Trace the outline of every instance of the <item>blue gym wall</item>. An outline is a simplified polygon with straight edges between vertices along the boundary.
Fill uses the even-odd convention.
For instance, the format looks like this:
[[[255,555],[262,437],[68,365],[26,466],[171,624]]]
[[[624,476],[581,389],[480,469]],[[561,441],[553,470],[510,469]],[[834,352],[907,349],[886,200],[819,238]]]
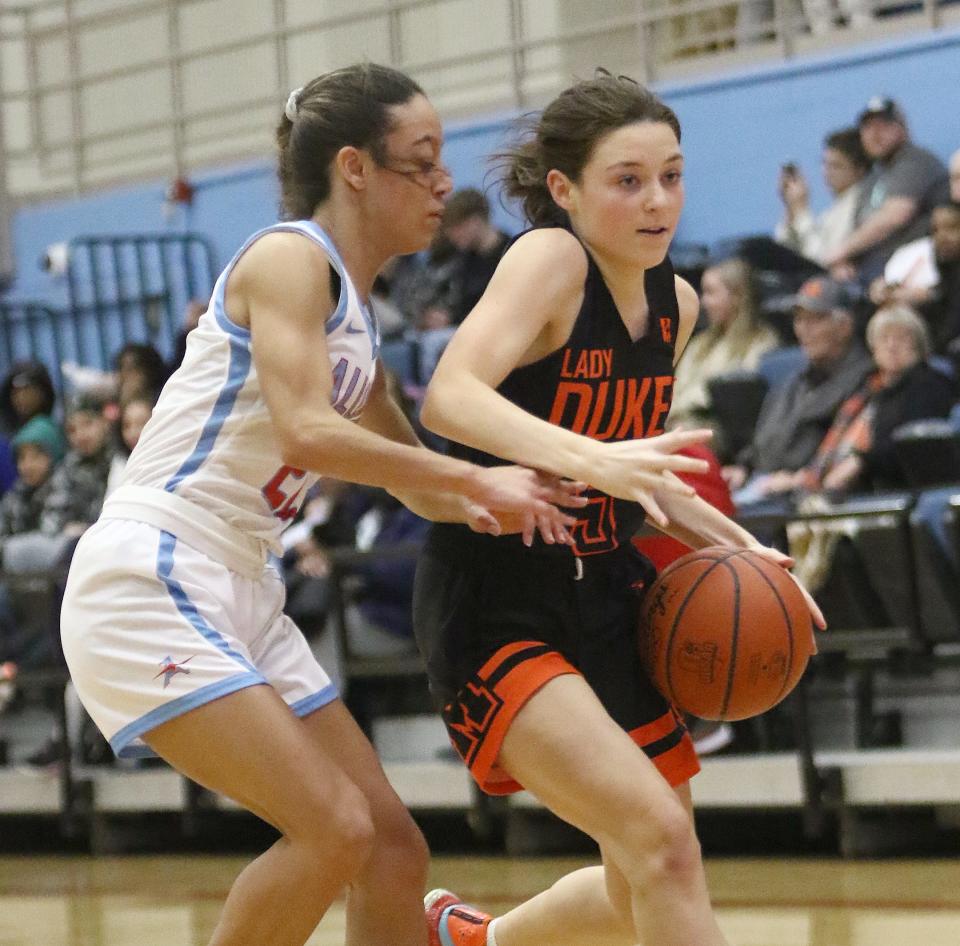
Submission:
[[[659,86],[659,91],[680,115],[687,158],[687,204],[679,236],[684,240],[705,243],[740,234],[770,231],[781,210],[775,187],[779,165],[786,160],[796,160],[806,171],[817,207],[827,200],[818,169],[823,135],[852,122],[869,96],[889,93],[903,103],[915,140],[945,158],[960,145],[960,29],[915,38],[759,68],[721,79]],[[197,189],[194,205],[165,219],[163,211],[165,182],[160,181],[23,207],[15,213],[14,234],[17,274],[11,295],[62,302],[63,286],[38,268],[38,260],[48,245],[77,235],[189,229],[209,237],[221,266],[250,232],[276,219],[277,193],[272,167],[264,160],[195,174]],[[484,184],[487,168],[483,158],[501,144],[507,118],[449,125],[445,156],[459,186]],[[498,207],[499,221],[514,230],[518,223]]]

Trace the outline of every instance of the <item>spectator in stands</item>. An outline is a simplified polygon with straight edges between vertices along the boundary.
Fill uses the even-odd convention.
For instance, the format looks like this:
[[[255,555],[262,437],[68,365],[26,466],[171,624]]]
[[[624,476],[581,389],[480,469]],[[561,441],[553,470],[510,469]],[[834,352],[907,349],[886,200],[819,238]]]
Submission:
[[[875,489],[904,489],[909,484],[895,452],[893,434],[899,426],[916,420],[947,417],[953,402],[952,384],[944,374],[929,365],[930,341],[926,325],[916,312],[904,305],[896,304],[878,310],[868,323],[866,337],[875,365],[858,390],[844,401],[812,461],[797,474],[796,488],[806,492],[826,492],[833,495]]]
[[[330,549],[355,546],[357,523],[369,506],[372,490],[366,487],[354,487],[348,483],[328,477],[318,481],[305,501],[297,520],[284,534],[283,576],[287,590],[285,611],[311,641],[319,637],[325,629],[329,602]]]
[[[123,346],[115,356],[114,365],[116,376],[116,393],[117,401],[120,405],[136,397],[145,397],[155,402],[169,374],[169,369],[160,353],[152,344],[129,342]]]
[[[938,282],[918,306],[918,310],[930,329],[933,341],[933,349],[936,353],[951,357],[957,365],[957,373],[960,378],[960,202],[948,202],[940,205],[934,209],[932,220],[932,234],[931,239],[938,278]]]
[[[68,406],[66,420],[67,437],[70,449],[51,477],[49,491],[44,499],[38,529],[4,544],[4,567],[18,571],[51,568],[69,559],[80,535],[98,518],[105,494],[113,451],[110,439],[110,423],[104,411],[104,402],[93,394],[81,394]],[[58,762],[63,755],[59,729],[55,728],[44,744],[25,760],[29,765],[44,766]],[[58,624],[59,604],[57,600],[49,625],[53,633],[49,636],[60,660]],[[71,684],[66,699],[72,703],[77,702]],[[46,641],[48,635],[39,634]]]
[[[931,215],[930,233],[897,249],[885,266],[883,275],[870,285],[870,299],[878,307],[897,302],[916,307],[927,317],[926,307],[931,304],[937,310],[945,286],[940,274],[937,251],[934,245],[933,232],[938,228],[936,219],[938,207],[960,206],[960,149],[951,158],[949,163],[950,183],[950,198],[936,207]],[[942,239],[949,243],[952,215],[949,210],[941,217]],[[927,318],[934,335],[935,348],[942,349],[939,328],[941,318]],[[949,263],[954,251],[946,248],[945,262]]]
[[[829,277],[817,276],[806,281],[795,299],[794,329],[807,360],[788,380],[770,391],[765,399],[758,422],[754,442],[742,452],[736,465],[725,468],[725,476],[735,492],[734,500],[742,513],[747,505],[786,495],[795,488],[795,473],[810,461],[832,422],[837,409],[850,394],[857,390],[871,367],[870,358],[856,337],[854,315],[855,294],[852,288]]]
[[[429,525],[381,490],[325,478],[317,483],[317,494],[304,503],[302,520],[286,531],[291,540],[283,560],[288,591],[286,611],[311,638],[316,637],[315,652],[339,687],[343,657],[334,627],[328,622],[330,553],[338,547],[366,551],[399,542],[420,542]],[[352,576],[363,581],[347,609],[346,620],[352,651],[361,656],[396,656],[417,653],[412,634],[412,593],[416,556],[388,562],[371,559],[351,569]],[[403,390],[396,375],[388,372],[385,378],[389,391],[414,429],[419,431],[414,402]]]
[[[136,395],[119,406],[118,415],[114,426],[113,437],[115,448],[109,469],[105,497],[109,495],[120,483],[128,459],[153,411],[154,401],[151,397]]]
[[[901,246],[892,255],[885,265],[882,275],[870,283],[868,294],[871,301],[877,308],[896,303],[918,307],[929,301],[940,278],[936,262],[932,237],[928,235]]]
[[[352,655],[369,658],[376,657],[393,658],[417,655],[412,622],[412,601],[417,555],[395,559],[377,558],[375,554],[368,559],[352,565],[348,571],[355,583],[345,603],[344,614],[347,642]],[[367,491],[367,498],[373,502],[356,523],[352,546],[358,550],[372,552],[398,544],[420,544],[425,537],[430,525],[383,490]],[[334,625],[328,620],[328,626],[319,642],[317,654],[340,692],[348,691],[349,680],[344,678],[342,645]]]
[[[854,228],[854,219],[862,188],[863,179],[870,169],[871,161],[864,150],[858,129],[850,128],[833,132],[825,138],[822,158],[823,176],[834,200],[820,215],[814,216],[810,208],[808,184],[801,170],[794,164],[785,164],[781,169],[779,192],[785,207],[785,216],[775,230],[776,240],[821,265],[849,237]]]
[[[12,441],[17,463],[18,477],[12,488],[0,500],[0,538],[4,539],[39,529],[42,511],[51,488],[51,479],[55,468],[63,458],[66,450],[66,443],[59,425],[47,415],[36,415],[19,430]],[[4,547],[0,541],[0,551]]]
[[[424,254],[407,254],[389,259],[380,272],[379,276],[382,286],[386,289],[389,300],[402,314],[406,323],[413,326],[422,306],[424,277],[427,262]]]
[[[478,302],[491,278],[503,253],[510,241],[510,236],[491,224],[489,202],[482,192],[473,188],[463,188],[453,193],[446,203],[442,227],[443,235],[455,249],[451,279],[451,294],[448,302],[454,324],[459,324]]]
[[[439,360],[456,329],[450,310],[441,301],[437,300],[427,304],[421,313],[416,326],[417,356],[417,379],[421,385],[427,385]]]
[[[98,398],[82,394],[67,408],[66,429],[70,449],[54,475],[50,493],[45,502],[41,520],[41,530],[48,535],[61,535],[71,539],[77,538],[98,518],[103,503],[113,452],[110,436],[110,424],[104,413],[104,405]]]
[[[708,326],[691,339],[677,367],[670,417],[670,425],[713,426],[707,382],[712,378],[737,370],[755,370],[762,354],[778,346],[778,336],[770,327],[761,323],[753,272],[748,262],[738,258],[730,258],[707,268],[701,277],[701,300]],[[723,454],[724,445],[715,440],[714,449]]]
[[[12,439],[19,477],[0,501],[0,559],[6,569],[23,557],[23,548],[39,530],[44,505],[51,488],[53,471],[64,455],[66,444],[60,426],[47,415],[36,415],[23,426]],[[11,679],[19,669],[31,669],[48,663],[52,655],[53,636],[38,631],[35,621],[25,620],[15,596],[0,587],[0,661],[6,665]]]
[[[866,286],[882,273],[884,265],[897,248],[927,233],[932,208],[948,196],[948,173],[942,162],[931,152],[912,143],[904,114],[896,103],[888,98],[878,97],[870,100],[860,116],[858,124],[864,149],[875,163],[864,183],[855,219],[856,227],[847,239],[826,258],[825,263],[839,275],[855,275]]]
[[[7,491],[17,479],[18,472],[11,439],[24,424],[36,415],[52,415],[56,408],[56,395],[50,375],[45,366],[34,359],[14,362],[0,386],[0,496]]]
[[[30,419],[38,415],[54,415],[56,406],[56,395],[50,375],[45,366],[37,361],[28,360],[16,362],[12,365],[0,387],[0,420],[6,433],[14,434]]]

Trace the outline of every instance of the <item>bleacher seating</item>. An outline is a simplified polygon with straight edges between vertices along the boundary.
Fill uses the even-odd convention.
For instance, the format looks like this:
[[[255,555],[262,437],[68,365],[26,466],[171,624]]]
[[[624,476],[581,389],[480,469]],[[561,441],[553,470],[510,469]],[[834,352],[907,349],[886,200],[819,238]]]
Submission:
[[[719,425],[726,454],[732,459],[751,442],[764,398],[768,390],[768,383],[762,374],[750,371],[733,371],[707,380],[711,411]]]
[[[955,482],[960,474],[960,432],[949,419],[930,419],[916,421],[902,426],[894,432],[893,438],[896,455],[910,486],[916,490]]]
[[[794,345],[777,348],[763,354],[758,363],[757,371],[766,380],[771,391],[783,383],[805,364],[805,357],[802,350],[799,346]]]

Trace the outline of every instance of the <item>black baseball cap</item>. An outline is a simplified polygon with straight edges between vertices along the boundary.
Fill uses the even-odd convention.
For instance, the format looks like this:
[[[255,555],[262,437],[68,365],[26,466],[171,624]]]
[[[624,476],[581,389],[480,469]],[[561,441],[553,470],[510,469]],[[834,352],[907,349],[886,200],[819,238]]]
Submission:
[[[858,125],[861,125],[869,119],[874,118],[879,118],[905,125],[905,116],[897,103],[889,97],[875,96],[868,101],[858,118]]]

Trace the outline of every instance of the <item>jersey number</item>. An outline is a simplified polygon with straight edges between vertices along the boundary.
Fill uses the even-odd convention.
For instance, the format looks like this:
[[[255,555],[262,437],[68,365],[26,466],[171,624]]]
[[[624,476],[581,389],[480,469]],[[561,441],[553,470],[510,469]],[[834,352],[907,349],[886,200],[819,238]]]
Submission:
[[[288,479],[299,480],[305,476],[305,471],[291,466],[285,465],[280,468],[262,490],[263,494],[275,516],[283,522],[287,522],[296,515],[298,508],[298,500],[303,488],[302,484],[291,492],[282,489]]]
[[[576,543],[576,554],[586,555],[609,551],[618,547],[616,536],[615,498],[602,494],[590,498],[587,506],[579,511],[579,517],[572,530]]]

